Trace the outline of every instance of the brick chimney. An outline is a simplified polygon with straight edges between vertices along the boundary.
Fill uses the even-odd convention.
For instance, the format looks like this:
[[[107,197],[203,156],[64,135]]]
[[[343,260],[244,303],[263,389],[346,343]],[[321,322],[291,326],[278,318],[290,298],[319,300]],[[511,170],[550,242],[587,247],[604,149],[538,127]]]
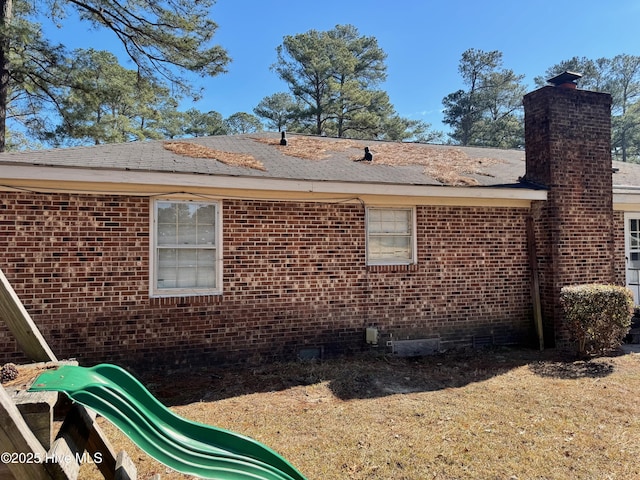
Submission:
[[[559,298],[561,287],[584,283],[615,283],[614,260],[611,139],[611,95],[577,89],[575,82],[580,75],[566,72],[548,81],[555,86],[546,86],[524,96],[525,120],[526,171],[523,181],[548,189],[547,201],[537,201],[532,204],[531,211],[534,222],[540,280],[540,288],[546,345],[555,345],[560,348],[567,347],[568,343]]]

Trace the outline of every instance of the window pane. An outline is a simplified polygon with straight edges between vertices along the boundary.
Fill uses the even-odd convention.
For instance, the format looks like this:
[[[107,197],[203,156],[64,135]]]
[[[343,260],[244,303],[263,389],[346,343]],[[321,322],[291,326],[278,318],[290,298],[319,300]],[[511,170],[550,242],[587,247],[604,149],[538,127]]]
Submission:
[[[381,260],[387,259],[406,260],[410,260],[411,258],[410,237],[402,236],[371,236],[369,239],[369,253],[370,259]]]
[[[216,253],[215,250],[200,250],[198,253],[198,268],[196,276],[196,285],[200,288],[214,288],[216,285],[216,280],[215,257]]]
[[[194,249],[181,249],[176,252],[178,252],[177,259],[178,259],[177,263],[177,267],[182,268],[194,267],[197,263],[197,251]]]
[[[199,224],[197,231],[197,245],[215,245],[215,227],[212,225],[203,225]]]
[[[379,233],[400,233],[409,234],[411,230],[411,221],[410,223],[411,214],[411,210],[397,210],[399,209],[385,210],[373,209],[369,211],[369,232],[374,234]]]
[[[216,251],[213,249],[199,250],[195,249],[159,249],[158,260],[158,288],[212,288],[216,287]]]
[[[215,245],[215,237],[216,233],[215,224],[216,212],[215,205],[179,202],[173,203],[159,202],[157,213],[157,245]]]
[[[178,219],[178,223],[183,224],[195,224],[196,218],[197,205],[192,203],[177,203]]]
[[[197,207],[195,205],[184,203],[179,203],[177,206],[177,228],[176,244],[183,245],[194,245],[196,236],[196,221],[195,212]]]
[[[199,205],[197,212],[197,219],[199,225],[209,225],[213,226],[215,222],[215,205]]]
[[[158,264],[160,268],[167,268],[174,267],[176,263],[177,257],[177,249],[160,249],[158,257]]]
[[[197,212],[197,238],[196,243],[199,245],[215,245],[215,205],[199,205]]]
[[[177,220],[177,215],[176,204],[165,202],[158,202],[157,207],[157,213],[158,223],[166,223],[175,224]]]
[[[160,249],[158,253],[158,278],[157,283],[159,288],[175,288],[177,280],[176,275],[177,249]]]
[[[159,245],[176,245],[177,227],[175,223],[171,224],[165,223],[159,223],[158,226],[158,241],[157,239]]]
[[[157,241],[159,245],[174,245],[176,242],[177,229],[176,231],[177,217],[177,210],[175,204],[164,202],[159,202],[157,206],[157,234],[158,236]]]
[[[370,237],[368,247],[369,255],[370,259],[379,259],[383,258],[383,253],[382,241],[381,243],[382,237]]]
[[[197,226],[189,224],[179,224],[178,229],[177,242],[182,245],[195,245],[197,238]]]
[[[197,251],[190,249],[183,249],[178,250],[176,270],[177,284],[177,288],[191,288],[195,287],[195,279],[197,268]]]
[[[198,251],[198,263],[199,267],[212,268],[215,266],[215,257],[216,251],[213,249],[203,249]]]
[[[195,267],[183,267],[177,269],[177,280],[176,284],[177,288],[192,288],[196,287],[195,282],[195,277],[197,270]]]

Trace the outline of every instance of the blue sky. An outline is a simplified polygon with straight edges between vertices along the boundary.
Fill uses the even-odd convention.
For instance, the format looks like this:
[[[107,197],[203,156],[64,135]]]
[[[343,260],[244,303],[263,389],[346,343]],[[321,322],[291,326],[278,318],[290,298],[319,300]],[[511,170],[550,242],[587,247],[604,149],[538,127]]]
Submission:
[[[379,45],[387,54],[387,81],[380,87],[387,91],[398,113],[403,116],[428,122],[436,129],[442,129],[442,98],[463,86],[457,69],[461,53],[469,48],[502,51],[504,67],[525,75],[525,82],[533,89],[533,79],[554,64],[574,56],[584,56],[589,58],[612,57],[622,53],[640,55],[640,42],[637,29],[640,24],[640,2],[636,0],[594,0],[484,1],[374,0],[324,0],[320,2],[306,2],[290,0],[218,0],[211,13],[219,27],[214,40],[228,51],[233,60],[226,74],[197,82],[206,89],[204,98],[193,106],[203,111],[216,110],[226,117],[238,111],[250,112],[267,95],[286,90],[286,86],[269,68],[276,60],[276,48],[285,36],[313,30],[328,30],[339,24],[352,24],[364,35],[376,37]],[[121,52],[114,38],[107,33],[87,32],[89,26],[69,20],[55,33],[56,39],[72,48],[95,48]],[[131,64],[123,61],[123,65],[133,69]],[[193,105],[183,104],[184,109]]]

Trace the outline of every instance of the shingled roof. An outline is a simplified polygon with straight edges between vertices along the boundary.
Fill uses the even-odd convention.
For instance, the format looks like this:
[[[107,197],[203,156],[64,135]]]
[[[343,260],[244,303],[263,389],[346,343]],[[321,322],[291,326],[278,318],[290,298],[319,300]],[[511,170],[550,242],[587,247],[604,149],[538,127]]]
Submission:
[[[0,166],[21,165],[147,172],[194,174],[236,177],[261,177],[273,179],[353,182],[440,186],[531,187],[520,183],[519,178],[525,174],[525,150],[514,150],[342,139],[289,134],[287,146],[280,146],[280,133],[256,133],[229,136],[216,136],[165,141],[150,141],[0,154]],[[614,185],[640,186],[640,165],[613,162],[618,171],[614,176]],[[373,162],[363,161],[365,146],[373,153]]]

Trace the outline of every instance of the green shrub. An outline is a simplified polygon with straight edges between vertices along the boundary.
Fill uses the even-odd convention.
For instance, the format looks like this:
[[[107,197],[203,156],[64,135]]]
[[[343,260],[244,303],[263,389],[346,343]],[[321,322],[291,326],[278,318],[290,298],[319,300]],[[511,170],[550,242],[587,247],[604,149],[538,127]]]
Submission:
[[[634,302],[632,292],[625,287],[612,285],[589,284],[565,287],[561,289],[560,299],[564,312],[566,325],[572,340],[576,342],[578,354],[601,354],[619,347],[629,330],[634,310]]]

